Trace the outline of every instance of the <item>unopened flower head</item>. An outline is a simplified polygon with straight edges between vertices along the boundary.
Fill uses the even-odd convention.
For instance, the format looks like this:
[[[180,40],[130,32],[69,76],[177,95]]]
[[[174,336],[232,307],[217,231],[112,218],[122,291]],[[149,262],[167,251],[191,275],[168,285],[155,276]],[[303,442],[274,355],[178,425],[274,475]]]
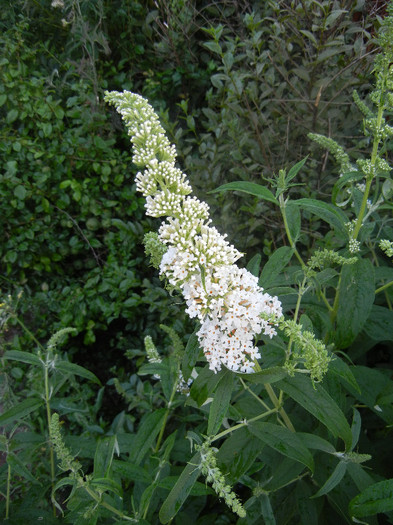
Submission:
[[[159,273],[166,277],[171,285],[181,290],[186,302],[188,315],[199,319],[201,326],[197,335],[201,346],[212,370],[219,371],[223,365],[234,371],[252,372],[255,365],[253,361],[261,356],[254,342],[254,337],[260,333],[271,337],[276,334],[274,326],[282,315],[281,302],[267,294],[258,285],[258,280],[249,272],[238,267],[235,263],[242,255],[211,224],[208,205],[189,195],[191,187],[184,174],[175,166],[176,152],[174,146],[170,144],[154,110],[143,97],[129,92],[106,92],[106,100],[115,106],[124,119],[134,147],[134,163],[146,169],[136,175],[137,188],[146,198],[146,214],[165,218],[159,230],[159,241],[168,247],[161,260]]]

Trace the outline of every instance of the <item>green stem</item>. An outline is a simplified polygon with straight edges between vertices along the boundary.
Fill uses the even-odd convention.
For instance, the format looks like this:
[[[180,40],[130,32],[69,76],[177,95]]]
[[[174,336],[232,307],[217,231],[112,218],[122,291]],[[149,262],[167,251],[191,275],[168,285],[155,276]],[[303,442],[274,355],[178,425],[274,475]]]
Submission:
[[[8,462],[7,477],[6,497],[6,510],[5,519],[8,520],[9,518],[10,497],[11,479],[11,466]]]
[[[118,516],[125,520],[136,522],[136,520],[132,518],[129,517],[111,505],[107,503],[95,492],[88,486],[84,486],[85,489],[92,498],[101,506],[107,509]]]
[[[167,407],[162,426],[158,437],[156,446],[154,452],[155,453],[157,453],[160,447],[161,443],[164,433],[167,421],[170,411],[171,406],[173,402],[174,398],[176,394],[178,383],[178,378],[174,383],[169,401]],[[179,368],[178,366],[177,373],[177,378],[179,375]]]
[[[354,230],[352,237],[355,241],[356,240],[362,226],[363,221],[367,208],[367,202],[370,192],[371,187],[374,177],[374,170],[376,162],[378,155],[378,151],[380,140],[380,132],[382,123],[384,107],[381,101],[378,108],[377,121],[376,128],[374,136],[373,146],[370,163],[370,172],[366,178],[366,187],[364,192],[362,201],[359,213]]]
[[[271,410],[269,406],[258,396],[248,387],[242,378],[240,378],[240,381],[244,389],[250,393],[259,403],[263,405],[265,409],[270,410]]]
[[[54,490],[55,478],[55,469],[54,448],[51,437],[50,427],[51,419],[50,399],[49,384],[49,378],[48,365],[46,361],[44,371],[45,393],[45,400],[47,419],[48,428],[49,436],[49,444],[50,462],[51,480],[52,494]],[[56,507],[52,503],[53,515],[56,516]]]
[[[23,329],[29,336],[37,345],[44,353],[45,351],[45,350],[41,343],[40,343],[32,333],[20,319],[18,316],[15,315],[13,316],[15,319]]]
[[[264,385],[267,393],[272,401],[275,408],[274,410],[279,413],[288,429],[295,433],[295,429],[290,419],[285,410],[282,406],[282,404],[277,397],[273,389],[269,383],[265,383]],[[259,363],[255,359],[255,372],[261,371]],[[282,399],[281,393],[280,398]]]
[[[380,287],[375,290],[375,294],[377,294],[385,290],[391,286],[393,285],[393,281],[391,281],[389,282],[384,285]]]
[[[228,434],[234,431],[244,427],[247,427],[249,423],[253,422],[266,417],[275,413],[277,413],[277,408],[273,408],[269,410],[244,422],[238,424],[230,428],[225,430],[218,434],[212,439],[211,438],[211,443],[224,437]]]
[[[303,270],[306,266],[297,250],[291,234],[289,228],[288,222],[285,209],[286,207],[286,202],[285,202],[283,194],[280,194],[279,199],[279,203],[281,212],[283,219],[285,229],[288,240],[291,247],[294,251],[295,256],[296,256],[300,263]]]

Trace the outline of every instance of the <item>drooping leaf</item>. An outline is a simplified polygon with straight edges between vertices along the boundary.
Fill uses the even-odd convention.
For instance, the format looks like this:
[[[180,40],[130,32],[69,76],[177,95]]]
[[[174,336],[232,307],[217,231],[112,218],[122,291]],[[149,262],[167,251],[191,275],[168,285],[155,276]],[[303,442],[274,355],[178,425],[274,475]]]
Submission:
[[[22,418],[34,411],[44,404],[42,400],[35,398],[27,398],[5,412],[0,415],[0,425],[6,425],[9,423]]]
[[[277,366],[275,367],[270,367],[254,373],[249,374],[237,373],[236,375],[246,381],[256,384],[270,384],[280,380],[288,375],[288,371],[281,367]]]
[[[216,434],[220,428],[223,420],[227,413],[229,407],[233,385],[234,374],[227,369],[221,378],[214,393],[213,401],[210,407],[207,434],[210,436]]]
[[[350,427],[343,413],[337,404],[320,384],[313,385],[310,379],[303,375],[298,374],[292,377],[288,377],[278,382],[277,386],[320,421],[322,422],[335,437],[341,437],[346,445],[346,449],[349,451],[352,443],[352,436]]]
[[[335,487],[339,484],[344,476],[346,471],[347,465],[344,461],[340,461],[337,465],[332,473],[322,487],[318,491],[318,492],[313,495],[312,498],[320,497],[327,494]]]
[[[200,470],[198,466],[200,462],[200,454],[199,452],[193,456],[190,461],[180,475],[175,486],[174,486],[164,502],[159,512],[159,516],[161,523],[165,525],[167,523],[176,515],[187,498],[200,473]]]
[[[258,421],[253,422],[249,422],[248,427],[251,433],[256,436],[265,443],[282,454],[290,458],[300,462],[307,466],[312,472],[314,468],[314,463],[312,455],[304,445],[299,437],[293,432],[284,427],[279,426],[275,424]]]
[[[37,355],[28,352],[15,350],[12,350],[5,352],[3,357],[6,359],[13,360],[30,364],[37,366],[43,366],[43,363]]]
[[[359,517],[370,516],[379,513],[393,511],[393,479],[388,479],[390,480],[381,481],[368,487],[354,498],[352,500],[349,505],[350,514],[355,517]]]
[[[85,368],[79,365],[62,360],[56,362],[56,369],[66,373],[70,373],[74,375],[82,377],[91,381],[101,386],[100,380],[91,372]]]
[[[158,434],[159,433],[165,416],[166,410],[162,408],[146,415],[142,420],[138,429],[133,445],[133,449],[130,455],[130,459],[138,465],[139,465],[149,450],[153,445]]]
[[[182,370],[183,376],[186,381],[190,378],[192,371],[197,361],[200,351],[199,341],[195,331],[188,339],[187,343],[183,357],[182,364]]]
[[[344,236],[347,236],[347,232],[345,224],[348,222],[346,215],[339,209],[333,205],[319,200],[308,198],[302,198],[292,202],[301,208],[301,210],[306,210],[320,218],[329,224],[333,228]]]

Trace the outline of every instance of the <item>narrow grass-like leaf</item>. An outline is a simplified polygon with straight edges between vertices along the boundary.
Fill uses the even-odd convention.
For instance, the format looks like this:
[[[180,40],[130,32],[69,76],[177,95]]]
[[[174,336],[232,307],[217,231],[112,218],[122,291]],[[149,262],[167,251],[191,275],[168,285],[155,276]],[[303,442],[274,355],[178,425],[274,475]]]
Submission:
[[[18,361],[37,366],[43,366],[43,362],[41,361],[37,355],[30,353],[22,351],[15,350],[11,350],[6,352],[5,352],[3,356],[5,359]]]
[[[82,377],[91,381],[101,386],[100,380],[91,372],[82,366],[62,360],[60,361],[56,361],[56,369],[66,373],[70,373],[74,375]]]
[[[232,392],[234,374],[228,370],[226,370],[215,391],[209,413],[207,434],[211,436],[216,434],[220,428],[223,420],[228,410]]]
[[[265,200],[278,204],[278,202],[271,191],[259,184],[254,183],[245,181],[236,181],[219,186],[218,188],[208,193],[222,192],[225,191],[238,191],[253,195],[260,199]]]
[[[347,468],[347,463],[340,461],[334,470],[331,475],[324,484],[318,491],[318,492],[313,495],[312,498],[320,497],[329,493],[334,487],[338,485],[344,476]]]
[[[22,401],[13,407],[8,410],[0,416],[0,424],[5,425],[16,420],[24,417],[40,407],[43,403],[43,401],[36,398],[29,398]]]
[[[168,523],[177,513],[187,498],[200,473],[199,465],[200,461],[200,454],[199,452],[193,456],[190,461],[180,475],[177,482],[170,492],[163,504],[159,512],[159,517],[162,524]]]
[[[379,513],[393,511],[393,479],[388,479],[390,480],[381,481],[370,486],[354,498],[352,500],[349,505],[350,514],[355,517],[359,517],[370,516]]]
[[[352,442],[352,435],[350,427],[343,413],[337,404],[320,384],[313,385],[310,379],[303,375],[298,374],[292,377],[288,377],[278,382],[278,387],[299,404],[324,424],[335,437],[341,437],[346,445],[346,450],[350,450]]]
[[[297,435],[286,428],[270,423],[257,421],[248,423],[249,431],[273,449],[290,458],[305,464],[313,473],[314,467],[314,463],[313,458],[309,450],[304,445],[301,440]]]

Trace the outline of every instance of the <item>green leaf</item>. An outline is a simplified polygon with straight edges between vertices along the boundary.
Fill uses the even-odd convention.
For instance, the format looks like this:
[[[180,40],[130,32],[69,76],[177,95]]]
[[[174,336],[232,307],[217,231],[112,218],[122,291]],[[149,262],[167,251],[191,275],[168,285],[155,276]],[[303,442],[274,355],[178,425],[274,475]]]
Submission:
[[[19,114],[17,109],[11,109],[7,114],[6,120],[8,124],[10,124],[15,121],[18,117]]]
[[[259,276],[259,272],[261,260],[261,255],[257,252],[248,263],[246,269],[253,275],[257,277]]]
[[[359,517],[370,516],[379,513],[393,511],[393,479],[386,480],[376,483],[370,486],[354,498],[352,500],[349,505],[350,514],[355,517]]]
[[[350,427],[343,413],[337,404],[320,384],[313,385],[310,379],[303,375],[299,374],[292,377],[288,377],[278,382],[277,386],[320,421],[322,422],[335,437],[341,437],[346,445],[346,449],[350,450],[352,442],[352,435]]]
[[[210,436],[214,435],[218,432],[229,408],[231,397],[233,384],[234,374],[227,369],[219,382],[215,391],[212,403],[210,407],[207,434]]]
[[[164,502],[159,512],[159,517],[162,524],[168,523],[178,512],[188,496],[200,473],[199,465],[200,461],[200,455],[199,452],[193,456],[190,461],[180,475],[177,482]]]
[[[70,373],[74,375],[79,376],[92,381],[97,384],[101,386],[100,380],[91,372],[82,366],[62,360],[60,361],[56,361],[56,369],[66,373]]]
[[[211,51],[220,55],[221,57],[222,53],[222,49],[219,43],[214,41],[210,41],[206,42],[203,42],[203,46]]]
[[[314,468],[314,463],[313,458],[310,452],[303,444],[301,440],[296,433],[292,432],[286,428],[270,423],[258,421],[249,423],[247,427],[249,431],[270,447],[282,454],[305,465],[313,472]]]
[[[360,392],[359,386],[348,364],[336,355],[335,355],[333,360],[329,364],[329,369],[328,374],[332,373],[336,375],[342,383],[349,385],[354,389],[359,392]]]
[[[18,199],[23,200],[25,199],[27,192],[26,188],[22,185],[17,185],[14,190],[14,194]]]
[[[13,360],[30,364],[37,366],[43,366],[43,362],[41,361],[37,355],[30,353],[22,351],[15,350],[12,350],[5,352],[3,357],[9,360]]]
[[[197,406],[202,406],[214,390],[220,379],[224,371],[219,372],[217,374],[210,370],[208,365],[203,369],[198,371],[198,375],[191,387],[190,392],[190,397],[199,405]]]
[[[314,199],[307,198],[303,198],[295,201],[290,201],[302,209],[312,213],[326,222],[333,228],[346,237],[348,236],[345,224],[348,222],[346,215],[339,209],[332,204]]]
[[[300,236],[301,226],[301,215],[299,209],[296,204],[296,201],[289,201],[286,205],[285,210],[289,231],[292,239],[295,244]]]
[[[250,374],[237,373],[236,375],[246,381],[256,384],[270,384],[280,380],[287,376],[288,374],[286,369],[277,366],[264,369],[260,371]]]
[[[132,461],[139,465],[149,450],[153,447],[156,437],[161,429],[166,412],[166,409],[162,408],[146,415],[142,420],[139,426],[133,446],[133,449],[130,455],[131,461]]]
[[[200,351],[199,341],[195,331],[189,338],[186,345],[182,361],[182,366],[181,366],[184,379],[187,381],[190,377],[193,369],[197,361]]]
[[[292,180],[298,173],[306,162],[308,158],[308,154],[306,157],[297,163],[293,166],[291,168],[286,176],[286,181],[288,182]]]
[[[22,418],[39,408],[43,404],[43,400],[39,400],[36,398],[29,398],[22,401],[1,415],[0,416],[0,425],[6,425],[9,423]]]
[[[331,475],[324,484],[318,491],[318,492],[313,495],[312,498],[316,498],[325,495],[331,491],[334,487],[338,485],[344,476],[346,472],[347,465],[344,461],[340,461],[334,470]]]
[[[377,342],[382,341],[393,341],[393,312],[387,308],[377,305],[372,305],[371,311],[369,317],[364,325],[364,332],[372,339]]]
[[[338,348],[347,348],[355,339],[362,329],[368,318],[375,298],[374,277],[373,265],[369,259],[359,259],[356,263],[349,265],[345,265],[342,269],[340,289],[340,300],[337,315],[335,338],[335,343]]]
[[[99,439],[97,445],[94,460],[94,467],[93,474],[94,478],[104,478],[108,477],[110,471],[115,450],[118,446],[117,443],[116,434],[111,436],[107,436]]]
[[[305,433],[301,432],[297,432],[297,434],[306,447],[310,449],[314,449],[322,451],[330,454],[334,454],[336,452],[335,448],[331,443],[326,440],[315,434]]]
[[[218,188],[208,193],[222,192],[225,191],[238,191],[250,194],[264,200],[278,204],[278,202],[270,190],[259,184],[254,183],[245,181],[236,181],[219,186]]]
[[[19,475],[31,482],[35,484],[42,485],[38,480],[37,481],[31,473],[26,467],[25,465],[17,455],[11,452],[7,457],[6,461],[11,467],[13,474],[17,473]]]
[[[114,459],[112,462],[112,469],[114,474],[120,476],[123,480],[132,481],[139,481],[146,484],[152,484],[153,480],[149,473],[141,467],[132,463],[124,461]]]
[[[121,486],[113,480],[109,478],[93,478],[89,483],[93,489],[98,490],[103,492],[107,492],[107,491],[115,493],[117,496],[122,497],[122,490]]]
[[[258,495],[258,500],[260,505],[260,509],[263,520],[264,525],[276,525],[276,521],[275,519],[273,510],[270,501],[268,494],[264,493]]]
[[[293,256],[294,250],[288,246],[284,246],[277,249],[271,256],[268,261],[264,266],[259,280],[259,285],[264,288],[268,287],[273,283],[276,278],[287,265]]]

